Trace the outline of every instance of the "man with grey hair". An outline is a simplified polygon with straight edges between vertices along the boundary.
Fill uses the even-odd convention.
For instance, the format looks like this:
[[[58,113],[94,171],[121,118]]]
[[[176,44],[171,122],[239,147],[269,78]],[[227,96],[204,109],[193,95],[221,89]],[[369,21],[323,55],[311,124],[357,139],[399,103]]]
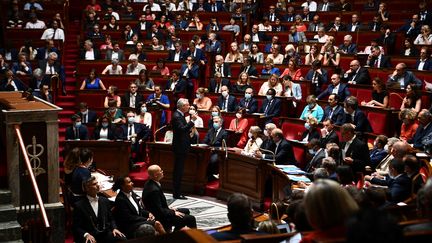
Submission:
[[[388,152],[387,156],[382,159],[376,167],[375,169],[377,174],[384,175],[388,174],[388,167],[389,163],[393,158],[394,160],[394,155],[395,155],[400,158],[402,158],[406,152],[408,147],[406,143],[401,141],[400,139],[395,137],[390,137],[392,138],[388,138],[387,144],[384,146],[384,150]],[[393,147],[396,143],[395,149],[393,151]]]
[[[216,73],[220,73],[223,78],[231,77],[231,68],[229,64],[224,62],[224,57],[221,55],[216,55],[215,58],[215,64],[213,69],[212,67],[212,76],[215,76]]]
[[[37,69],[33,70],[33,76],[31,80],[30,79],[29,88],[30,88],[35,92],[40,90],[40,88],[44,85],[49,85],[49,81],[45,76],[41,68],[35,68]]]
[[[414,148],[423,150],[425,146],[426,145],[430,145],[432,133],[432,114],[426,109],[422,109],[419,114],[418,116],[418,120],[420,124],[416,131],[413,138],[407,142],[412,143]]]
[[[66,94],[65,85],[66,87],[65,81],[66,77],[63,65],[62,66],[58,59],[59,58],[57,53],[53,51],[53,52],[48,53],[48,55],[46,59],[38,62],[39,67],[45,75],[46,78],[48,83],[48,87],[50,84],[50,77],[57,75],[62,84],[62,90],[63,94]]]
[[[343,41],[343,45],[342,43],[339,47],[339,52],[343,54],[356,54],[357,52],[357,48],[356,44],[352,42],[352,36],[350,35],[345,35]]]
[[[80,57],[81,60],[96,60],[100,59],[100,53],[98,49],[97,48],[93,48],[93,43],[91,40],[88,40],[84,41],[83,49],[81,50]]]
[[[196,114],[190,115],[191,118],[189,122],[186,121],[185,116],[188,113],[190,105],[188,100],[184,98],[180,98],[177,102],[177,110],[172,114],[171,124],[173,132],[173,138],[172,147],[174,155],[173,185],[173,197],[176,199],[187,199],[181,192],[181,182],[183,174],[184,168],[184,162],[187,155],[188,155],[191,143],[189,134],[194,126],[194,123],[197,118]]]
[[[131,63],[127,65],[126,74],[131,75],[139,75],[140,71],[144,69],[145,71],[146,67],[145,65],[138,62],[138,58],[136,54],[132,54],[129,57],[129,61],[130,59]]]

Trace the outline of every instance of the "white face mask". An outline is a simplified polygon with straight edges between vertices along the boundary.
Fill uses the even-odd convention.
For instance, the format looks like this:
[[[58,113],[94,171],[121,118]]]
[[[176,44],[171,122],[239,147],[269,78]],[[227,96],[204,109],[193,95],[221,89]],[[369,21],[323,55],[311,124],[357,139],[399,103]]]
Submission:
[[[196,111],[194,110],[189,110],[189,114],[192,115],[196,114]]]
[[[239,119],[242,117],[242,114],[238,113],[236,113],[236,118]]]
[[[248,132],[248,138],[252,138],[253,136],[254,135],[250,132]]]
[[[222,95],[223,97],[227,97],[228,96],[228,92],[226,91],[222,91]]]
[[[264,130],[264,134],[265,136],[269,136],[269,134],[267,130]]]
[[[389,146],[387,144],[384,146],[384,150],[388,152],[389,152]]]

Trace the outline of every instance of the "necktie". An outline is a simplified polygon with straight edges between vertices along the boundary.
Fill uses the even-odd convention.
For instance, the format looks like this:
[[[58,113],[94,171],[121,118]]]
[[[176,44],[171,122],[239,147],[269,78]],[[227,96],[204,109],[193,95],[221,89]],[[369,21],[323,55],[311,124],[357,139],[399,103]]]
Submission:
[[[376,59],[374,65],[375,68],[378,68],[378,59]]]
[[[84,123],[88,123],[87,116],[87,114],[84,114],[83,117]]]
[[[217,68],[217,72],[221,73],[221,67],[219,65]]]
[[[57,29],[55,29],[52,36],[52,39],[55,39],[55,36]]]
[[[223,110],[227,111],[227,103],[228,103],[227,99],[224,99]]]
[[[216,90],[215,91],[216,93],[220,93],[219,88],[220,90],[220,86],[218,83],[216,86]]]
[[[132,134],[132,125],[133,124],[129,125],[129,130],[128,135],[131,136]]]
[[[334,111],[333,108],[330,109],[329,118],[333,118],[332,117]]]
[[[215,3],[213,6],[213,12],[216,12],[217,10]]]
[[[211,142],[211,146],[212,145],[216,142],[217,134],[217,130],[214,130],[213,138]]]
[[[80,128],[75,128],[75,132],[76,134],[75,135],[75,139],[79,139],[80,138],[79,129]]]
[[[50,74],[54,74],[54,70],[52,65],[50,65]]]
[[[245,102],[245,108],[249,107],[248,106],[249,101],[247,99]]]
[[[266,107],[264,112],[265,114],[266,116],[267,114],[267,113],[271,105],[273,100],[271,100]]]
[[[327,3],[324,3],[323,8],[322,6],[322,11],[327,11]]]
[[[373,30],[371,30],[375,32],[376,30],[377,25],[378,24],[374,23]]]

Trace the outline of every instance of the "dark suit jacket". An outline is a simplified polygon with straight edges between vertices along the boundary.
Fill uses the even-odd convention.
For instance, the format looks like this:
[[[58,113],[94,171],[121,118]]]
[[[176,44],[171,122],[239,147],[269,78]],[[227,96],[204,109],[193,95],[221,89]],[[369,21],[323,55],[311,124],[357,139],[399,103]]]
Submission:
[[[9,85],[8,87],[7,83],[8,81],[6,77],[5,78],[4,77],[0,83],[0,91],[12,91],[14,90],[13,86]],[[19,91],[23,91],[27,90],[27,86],[19,79],[15,77],[14,76],[13,80]]]
[[[348,74],[344,75],[343,74],[342,80],[345,82],[351,81],[355,81],[355,84],[370,84],[370,76],[369,72],[367,68],[360,67],[357,71],[358,72],[352,72]]]
[[[372,178],[371,181],[374,184],[386,186],[388,186],[388,192],[389,196],[388,201],[392,203],[396,203],[401,202],[408,198],[411,194],[411,179],[406,175],[408,174],[404,173],[393,179],[388,176],[387,176],[385,180],[378,179],[376,178]]]
[[[140,204],[140,200],[138,195],[133,192],[131,196],[135,202],[138,206],[138,212],[132,204],[126,195],[122,192],[118,193],[115,201],[115,205],[114,216],[120,230],[122,232],[126,233],[127,237],[132,239],[135,229],[142,224],[146,223],[149,216],[149,212],[143,209]]]
[[[275,143],[272,150],[275,152],[275,163],[280,165],[281,164],[291,164],[295,165],[297,163],[294,154],[293,149],[291,145],[286,139],[282,139],[279,145],[276,150],[276,145]],[[272,159],[274,155],[269,154],[265,154],[265,158],[268,159]]]
[[[231,68],[230,64],[226,63],[223,63],[222,68],[222,73],[223,77],[231,77]],[[217,71],[216,63],[212,68],[211,70],[212,74],[211,72],[212,77],[214,77],[214,75]]]
[[[388,154],[386,150],[382,149],[379,150],[375,148],[376,149],[371,150],[370,153],[371,167],[374,169]]]
[[[339,27],[338,31],[345,31],[347,30],[346,28],[346,24],[345,26],[342,22]],[[334,22],[332,22],[327,26],[326,31],[330,31],[330,28],[331,30],[334,26]]]
[[[358,108],[359,109],[355,110],[354,120],[353,122],[352,118],[350,114],[345,114],[344,124],[345,123],[351,123],[355,125],[356,126],[355,131],[363,133],[366,132],[373,132],[372,128],[369,121],[364,113]]]
[[[96,237],[100,235],[100,231],[106,232],[111,231],[117,227],[116,223],[111,213],[111,208],[110,201],[104,197],[98,197],[98,216],[96,216],[93,210],[87,197],[85,197],[76,203],[73,212],[73,225],[72,229],[74,237],[75,242],[85,242],[84,234],[88,233]]]
[[[259,42],[268,41],[270,39],[266,34],[262,32],[259,32],[255,34],[259,35],[258,36],[259,40]],[[251,37],[251,41],[254,42],[253,38],[254,34],[254,33],[250,33]],[[256,43],[258,43],[257,41]]]
[[[221,1],[217,1],[216,4],[216,12],[220,12],[225,11],[225,9],[222,2]],[[205,3],[204,6],[204,10],[207,12],[213,12],[213,5],[210,3]]]
[[[161,188],[155,181],[150,179],[145,184],[143,188],[142,197],[142,201],[146,209],[154,215],[156,220],[160,221],[165,228],[166,228],[173,224],[173,220],[175,216],[175,211],[170,209],[169,208],[164,194]]]
[[[368,30],[372,31],[374,29],[375,23],[376,22],[371,22],[369,23],[368,24]],[[376,25],[375,30],[376,32],[380,31],[381,25],[382,25],[381,22],[377,22]]]
[[[191,66],[193,68],[188,71],[189,79],[194,79],[198,78],[199,74],[199,66],[195,64]],[[187,68],[187,66],[186,64],[182,64],[180,71],[180,74],[183,78],[187,78],[183,76],[184,73]]]
[[[154,33],[151,29],[147,31],[146,39],[151,40],[154,34],[154,36],[155,36],[161,41],[165,40],[165,37],[162,31],[160,30],[155,33]]]
[[[94,56],[95,60],[101,59],[100,58],[100,52],[97,48],[93,48]],[[80,52],[80,58],[81,60],[85,60],[85,58],[86,50],[84,49],[83,48]]]
[[[348,97],[351,95],[349,89],[348,90],[348,85],[344,83],[340,83],[339,85],[338,92],[339,93],[337,93],[341,101],[343,101]],[[332,84],[330,84],[327,89],[317,96],[317,99],[321,99],[328,96],[333,93],[334,85]]]
[[[87,117],[88,123],[95,123],[97,120],[97,113],[94,111],[88,109]],[[80,112],[76,113],[80,116],[83,124],[87,124],[85,123],[84,122],[84,115]]]
[[[317,71],[316,73],[317,83],[315,87],[315,94],[318,94],[320,91],[321,93],[321,88],[323,84],[328,82],[328,75],[327,70],[323,69],[321,69],[321,73],[320,75]],[[312,81],[313,77],[314,77],[315,71],[312,69],[310,69],[306,75],[305,78],[307,81]],[[313,85],[314,87],[314,84]]]
[[[391,61],[389,56],[381,55],[381,57],[380,64],[378,68],[391,68]],[[375,62],[377,58],[374,57],[369,61],[366,62],[366,65],[371,66],[369,67],[374,67],[375,63]]]
[[[423,66],[422,70],[432,70],[432,61],[429,57],[427,60],[426,58],[425,64]],[[420,63],[420,60],[417,60],[415,65],[414,68],[415,69],[417,70]]]
[[[348,148],[346,152],[346,157],[351,157],[353,160],[351,167],[354,173],[359,172],[363,172],[365,167],[370,165],[369,149],[368,148],[367,144],[362,141],[358,138],[356,137],[352,142]],[[340,145],[342,151],[345,147],[346,142],[342,142]]]
[[[173,113],[171,121],[171,125],[173,130],[173,137],[172,146],[174,153],[183,154],[187,154],[189,150],[191,142],[190,143],[190,138],[189,134],[191,129],[194,125],[195,124],[191,121],[187,123],[183,115],[177,110],[173,112]]]
[[[259,112],[261,113],[265,113],[267,120],[269,123],[271,121],[273,117],[281,115],[280,114],[281,106],[281,102],[279,98],[273,98],[271,102],[267,99],[264,100]],[[269,106],[267,109],[267,111],[266,112],[266,107]]]
[[[174,61],[175,55],[175,50],[170,50],[168,53],[168,61]],[[181,51],[179,57],[179,61],[185,61],[186,59],[186,52],[182,50]]]
[[[231,95],[229,95],[228,98],[227,111],[230,112],[235,112],[237,107],[237,102],[235,96]],[[221,109],[222,110],[224,106],[223,106],[226,99],[221,95],[220,95],[218,99],[218,105]]]
[[[216,137],[215,136],[215,130],[214,128],[210,128],[205,137],[202,143],[206,144],[210,146],[217,147],[221,147],[222,145],[222,140],[228,141],[227,140],[228,135],[226,130],[222,128],[220,130]]]
[[[356,44],[353,43],[351,44],[347,46],[346,46],[343,44],[339,45],[339,50],[342,51],[346,52],[348,54],[356,54],[357,52],[357,48]]]
[[[117,131],[115,126],[113,125],[110,127],[108,127],[108,138],[109,140],[113,140],[118,139],[119,136],[118,135],[116,131]],[[94,130],[93,138],[96,140],[100,139],[100,135],[101,127],[96,127]]]
[[[325,157],[325,148],[324,150],[323,148],[318,151],[317,152],[307,164],[304,170],[307,172],[312,172],[315,168],[319,168],[321,165],[323,157],[324,159]]]
[[[211,79],[210,81],[209,88],[208,87],[209,91],[209,92],[213,93],[217,92],[216,91],[217,84],[215,79]],[[231,84],[229,79],[222,78],[221,83],[222,86],[227,86],[230,91],[231,89]]]
[[[207,63],[207,59],[206,59],[204,51],[200,49],[196,48],[195,55],[189,50],[187,50],[185,56],[186,54],[185,59],[189,56],[193,56],[195,61],[195,64],[199,64],[201,60],[202,61],[203,61]]]
[[[134,129],[135,134],[137,135],[136,139],[138,145],[138,140],[142,139],[143,140],[145,141],[146,140],[151,136],[151,133],[149,129],[146,125],[139,123],[135,123],[137,122],[133,123]],[[120,138],[123,140],[127,140],[128,132],[128,128],[129,124],[124,124],[120,127],[122,128],[122,133]]]
[[[112,56],[113,50],[109,49],[106,51],[105,60],[112,60]],[[118,53],[118,61],[122,61],[126,58],[124,56],[124,52],[123,50],[119,50]]]
[[[187,85],[186,81],[185,80],[180,78],[176,85],[174,90],[172,92],[176,94],[185,92]],[[165,87],[165,90],[169,90],[171,86],[172,81],[173,80],[169,79]]]
[[[338,105],[334,111],[331,117],[331,119],[334,123],[335,125],[339,125],[339,126],[343,124],[345,119],[345,115],[343,107]],[[324,115],[323,120],[329,117],[330,117],[331,109],[333,109],[329,106],[326,106],[324,109]]]
[[[423,149],[424,144],[422,142],[423,138],[427,136],[428,134],[432,133],[432,123],[428,123],[430,124],[425,129],[423,125],[419,125],[413,138],[409,141],[407,141],[411,144],[413,144],[413,147],[419,149]]]
[[[253,76],[257,77],[258,76],[258,72],[255,66],[251,65],[247,71],[247,73],[249,76]],[[240,73],[244,72],[247,68],[247,66],[242,66],[240,70]]]
[[[86,126],[85,125],[81,125],[79,128],[79,139],[82,140],[87,140],[89,139],[88,134],[88,130]],[[66,134],[65,139],[68,140],[73,140],[77,139],[75,136],[74,130],[72,126],[66,128]]]
[[[121,98],[122,102],[121,100],[122,107],[129,107],[130,105],[130,92],[126,92]],[[135,101],[135,109],[141,108],[139,103],[144,101],[145,100],[142,94],[137,92],[136,94]]]
[[[415,76],[413,72],[409,71],[405,71],[405,72],[403,75],[404,84],[403,86],[405,90],[408,84],[412,84],[420,88],[422,87],[422,81]],[[399,77],[396,77],[396,79],[394,79],[391,77],[390,77],[387,82],[387,86],[389,86],[391,87],[396,84],[398,86],[399,86],[399,81],[398,83]],[[399,88],[401,88],[400,87],[396,87]]]
[[[310,140],[314,138],[319,139],[320,139],[321,135],[320,136],[320,131],[316,130],[318,129],[313,129],[312,132],[309,132],[309,130],[306,130],[303,132],[300,140],[303,140],[309,133],[308,140],[306,141],[310,142]]]
[[[325,148],[328,143],[334,143],[339,144],[339,138],[336,132],[334,130],[332,131],[324,137],[321,137],[320,140],[320,146],[323,148]]]
[[[46,59],[45,54],[46,56],[47,49],[46,47],[42,47],[37,49],[37,53],[35,57],[35,59],[40,60],[41,60],[41,61]],[[48,49],[48,53],[53,52],[57,53],[58,57],[58,60],[61,60],[60,55],[60,54],[59,50],[55,47],[54,47],[49,50]]]
[[[252,97],[250,101],[248,101],[248,103],[245,98],[242,98],[240,101],[238,106],[246,108],[246,113],[249,114],[256,113],[258,110],[258,101],[254,98]],[[246,104],[246,102],[247,103],[247,107]]]
[[[65,81],[66,76],[65,73],[64,67],[57,61],[53,64],[53,68],[55,71],[59,76],[60,80]],[[47,65],[47,60],[43,60],[38,62],[38,67],[45,73]]]

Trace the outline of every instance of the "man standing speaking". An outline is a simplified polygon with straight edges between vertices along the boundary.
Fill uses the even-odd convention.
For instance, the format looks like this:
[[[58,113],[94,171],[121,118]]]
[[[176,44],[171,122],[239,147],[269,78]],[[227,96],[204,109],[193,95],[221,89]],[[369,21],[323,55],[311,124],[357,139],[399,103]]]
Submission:
[[[172,146],[174,154],[173,186],[173,197],[176,199],[187,199],[181,192],[181,184],[184,168],[184,163],[185,159],[189,152],[190,146],[191,144],[189,135],[191,130],[194,126],[194,122],[197,118],[196,114],[191,115],[191,118],[189,123],[185,121],[185,116],[189,111],[189,104],[188,99],[180,98],[177,103],[177,110],[173,114],[171,122],[172,127],[173,131],[173,139]]]

